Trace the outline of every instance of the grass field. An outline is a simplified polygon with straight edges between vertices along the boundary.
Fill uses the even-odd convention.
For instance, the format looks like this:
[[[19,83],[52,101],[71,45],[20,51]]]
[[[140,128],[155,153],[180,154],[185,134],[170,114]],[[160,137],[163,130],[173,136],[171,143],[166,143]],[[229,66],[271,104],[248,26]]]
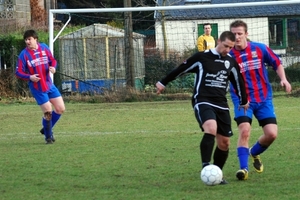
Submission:
[[[55,136],[57,141],[52,145],[44,144],[43,138],[39,131],[41,127],[41,112],[35,104],[28,103],[20,104],[0,104],[0,200],[37,199],[109,199],[114,200],[153,199],[182,200],[205,199],[226,199],[230,200],[241,199],[300,199],[300,188],[299,132],[300,128],[298,116],[300,112],[299,98],[279,96],[274,99],[279,128],[279,136],[269,150],[262,154],[265,170],[262,174],[257,174],[250,165],[249,181],[238,181],[235,177],[235,173],[238,168],[238,163],[235,150],[237,138],[237,128],[233,122],[233,129],[235,134],[231,139],[230,155],[223,171],[225,177],[229,184],[210,187],[203,184],[199,178],[200,166],[199,145],[202,135],[195,118],[189,101],[180,101],[137,103],[92,104],[70,103],[66,104],[67,110],[54,129]],[[255,120],[250,143],[254,143],[262,132]]]

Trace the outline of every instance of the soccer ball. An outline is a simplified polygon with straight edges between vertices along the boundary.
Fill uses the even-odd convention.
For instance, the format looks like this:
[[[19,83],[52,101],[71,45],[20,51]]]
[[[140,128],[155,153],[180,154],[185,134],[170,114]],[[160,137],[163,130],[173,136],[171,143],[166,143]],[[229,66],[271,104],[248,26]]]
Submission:
[[[206,166],[201,170],[200,177],[203,182],[207,185],[212,186],[220,184],[222,180],[223,176],[222,170],[217,166],[211,164]]]

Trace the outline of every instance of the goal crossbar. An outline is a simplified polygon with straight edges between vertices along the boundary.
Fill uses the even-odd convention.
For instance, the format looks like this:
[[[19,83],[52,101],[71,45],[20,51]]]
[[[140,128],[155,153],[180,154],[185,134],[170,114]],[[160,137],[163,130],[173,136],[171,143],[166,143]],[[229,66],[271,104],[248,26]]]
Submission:
[[[49,12],[49,47],[52,52],[53,52],[54,42],[54,21],[53,14],[66,14],[70,15],[70,13],[83,13],[106,12],[126,12],[153,11],[163,10],[190,9],[195,9],[216,8],[220,8],[232,7],[232,3],[226,3],[222,4],[204,4],[206,5],[200,4],[193,5],[175,6],[168,6],[146,7],[135,7],[113,8],[97,8],[75,9],[50,9]],[[235,3],[234,6],[237,7],[260,6],[274,5],[291,4],[299,4],[300,0],[287,0],[283,1],[277,1],[257,2],[253,2]],[[70,20],[68,20],[62,29],[58,34],[56,37],[57,38],[67,24]]]

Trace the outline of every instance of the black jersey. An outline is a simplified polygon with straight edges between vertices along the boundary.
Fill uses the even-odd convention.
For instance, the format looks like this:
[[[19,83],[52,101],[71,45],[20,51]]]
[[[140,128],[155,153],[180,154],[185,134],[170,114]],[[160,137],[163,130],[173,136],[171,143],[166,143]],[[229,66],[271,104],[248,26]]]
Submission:
[[[224,109],[229,109],[226,96],[229,81],[231,82],[236,91],[236,93],[240,100],[240,104],[244,105],[248,102],[243,78],[240,73],[239,67],[236,61],[229,55],[224,57],[219,54],[215,48],[203,52],[199,52],[195,54],[169,73],[169,74],[160,81],[160,83],[166,86],[170,82],[178,77],[188,73],[194,73],[195,75],[194,88],[192,100],[193,106],[198,103],[206,104]]]

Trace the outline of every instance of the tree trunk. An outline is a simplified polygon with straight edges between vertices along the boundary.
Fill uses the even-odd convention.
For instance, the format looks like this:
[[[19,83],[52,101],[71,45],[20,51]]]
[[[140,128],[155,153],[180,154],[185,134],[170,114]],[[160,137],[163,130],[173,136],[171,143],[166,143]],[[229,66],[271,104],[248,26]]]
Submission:
[[[125,19],[125,23],[124,21],[125,29],[124,41],[125,43],[125,59],[126,79],[126,84],[129,88],[130,87],[134,88],[135,86],[134,73],[135,75],[134,68],[134,55],[133,46],[132,19],[132,12],[126,12],[124,13]],[[131,0],[124,0],[124,7],[131,7]]]

